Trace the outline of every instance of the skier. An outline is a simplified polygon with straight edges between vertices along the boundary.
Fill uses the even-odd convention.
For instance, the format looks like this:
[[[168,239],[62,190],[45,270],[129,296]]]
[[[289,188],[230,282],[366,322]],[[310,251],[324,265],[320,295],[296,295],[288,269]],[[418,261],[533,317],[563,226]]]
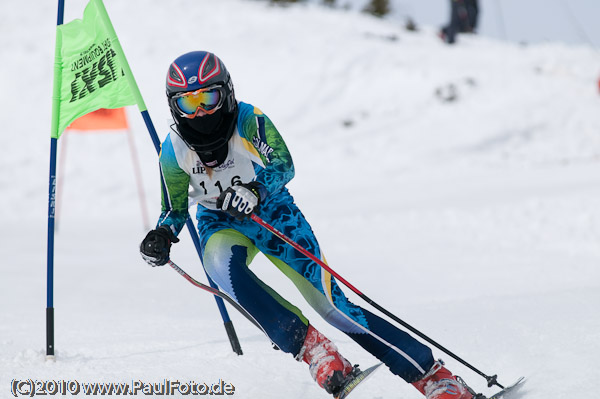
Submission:
[[[221,60],[211,52],[195,51],[180,56],[170,65],[166,79],[166,91],[170,110],[175,122],[161,147],[160,166],[162,189],[162,211],[156,228],[148,233],[140,245],[141,256],[153,267],[168,263],[171,244],[180,241],[177,237],[188,216],[188,207],[197,203],[197,217],[203,266],[213,281],[255,318],[271,341],[284,352],[289,353],[297,360],[306,362],[313,379],[324,389],[335,396],[358,373],[358,369],[339,353],[334,343],[317,330],[298,309],[259,279],[248,266],[259,250],[293,282],[310,305],[330,324],[342,331],[389,367],[390,371],[413,385],[428,399],[472,399],[471,395],[439,361],[435,361],[429,348],[381,318],[350,302],[330,274],[315,263],[249,219],[253,212],[324,261],[321,249],[308,223],[285,186],[295,174],[292,159],[284,141],[270,119],[256,107],[236,100],[230,75]]]
[[[478,0],[450,0],[450,9],[451,11],[450,22],[440,30],[439,35],[446,43],[451,44],[455,43],[457,33],[473,33],[476,31],[479,9]]]

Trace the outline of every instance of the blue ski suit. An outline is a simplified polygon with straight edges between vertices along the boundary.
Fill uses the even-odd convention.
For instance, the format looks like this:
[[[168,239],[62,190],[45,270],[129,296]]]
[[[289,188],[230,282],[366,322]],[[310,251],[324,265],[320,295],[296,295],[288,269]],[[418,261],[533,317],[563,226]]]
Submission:
[[[197,204],[197,217],[203,267],[217,286],[251,314],[271,340],[284,352],[297,356],[306,336],[309,322],[302,312],[258,278],[248,266],[259,250],[282,272],[291,280],[309,304],[329,323],[346,334],[369,352],[386,364],[392,372],[408,382],[418,381],[433,366],[434,360],[430,349],[383,319],[349,301],[331,275],[317,264],[250,219],[239,221],[216,208],[216,201],[222,191],[239,182],[246,183],[253,181],[260,183],[262,201],[255,214],[324,261],[321,249],[310,226],[285,186],[294,177],[294,168],[290,154],[282,138],[270,119],[254,106],[240,102],[235,132],[230,140],[228,157],[220,166],[210,169],[203,166],[197,154],[189,148],[177,134],[169,134],[161,145],[160,166],[162,185],[162,212],[157,226],[167,225],[177,236],[188,218],[188,208]]]

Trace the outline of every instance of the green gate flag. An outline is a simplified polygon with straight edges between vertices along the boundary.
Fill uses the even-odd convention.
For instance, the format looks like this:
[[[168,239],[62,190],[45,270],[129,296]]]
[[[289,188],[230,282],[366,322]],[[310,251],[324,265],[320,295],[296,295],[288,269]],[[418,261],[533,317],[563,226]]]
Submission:
[[[57,26],[54,80],[55,89],[60,87],[60,94],[56,89],[53,101],[53,119],[51,137],[58,139],[67,126],[76,119],[88,113],[101,108],[111,109],[136,104],[136,98],[124,71],[130,68],[121,64],[121,60],[125,60],[121,47],[111,25],[107,27],[107,16],[103,19],[104,7],[100,0],[90,0],[85,9],[83,19],[77,19],[67,24]]]

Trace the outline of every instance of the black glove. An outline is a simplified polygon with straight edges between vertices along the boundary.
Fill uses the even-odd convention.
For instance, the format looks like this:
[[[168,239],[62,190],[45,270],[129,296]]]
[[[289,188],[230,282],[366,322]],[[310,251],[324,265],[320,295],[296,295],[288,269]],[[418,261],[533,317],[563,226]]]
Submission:
[[[217,208],[228,213],[238,220],[242,220],[245,218],[249,218],[259,205],[261,201],[260,190],[261,186],[260,183],[254,182],[246,184],[240,184],[227,188],[219,197],[217,201]]]
[[[149,232],[143,240],[140,246],[140,253],[145,261],[152,266],[161,266],[168,263],[171,244],[179,242],[179,240],[168,226],[161,226],[156,229]]]

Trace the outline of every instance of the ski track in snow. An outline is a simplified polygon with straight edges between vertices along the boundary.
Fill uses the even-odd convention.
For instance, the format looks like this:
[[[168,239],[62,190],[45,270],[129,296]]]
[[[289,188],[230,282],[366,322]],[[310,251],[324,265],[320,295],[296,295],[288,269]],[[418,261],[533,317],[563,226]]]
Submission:
[[[445,47],[426,26],[421,33],[404,33],[399,24],[312,5],[281,8],[254,1],[104,1],[162,139],[169,126],[163,79],[168,65],[177,55],[195,49],[215,50],[231,71],[238,99],[260,106],[282,132],[295,160],[297,177],[288,185],[319,238],[331,267],[370,297],[491,376],[497,373],[502,384],[510,384],[523,374],[528,381],[514,398],[541,399],[594,398],[597,362],[600,352],[600,98],[597,88],[600,58],[591,48],[549,44],[522,46],[476,37],[460,37],[459,46]],[[3,2],[0,8],[9,18],[0,27],[0,50],[12,60],[2,64],[2,122],[7,148],[0,160],[0,176],[2,232],[0,290],[0,398],[9,398],[12,379],[77,380],[81,382],[158,382],[166,379],[212,383],[222,379],[233,384],[238,398],[328,398],[310,378],[307,366],[271,348],[267,339],[233,309],[229,310],[245,354],[238,357],[231,351],[214,300],[168,268],[150,268],[139,258],[138,247],[144,234],[127,139],[123,134],[68,134],[59,141],[64,163],[59,172],[60,198],[55,256],[56,362],[45,361],[46,229],[50,111],[56,8],[52,2],[29,7],[23,2]],[[252,270],[300,308],[317,328],[331,338],[350,361],[368,367],[377,361],[342,334],[325,324],[275,268],[259,255]],[[160,197],[156,155],[140,118],[132,106],[128,113],[142,167],[142,173],[152,224],[159,213]],[[419,398],[418,391],[383,369],[353,393],[352,399]],[[195,278],[204,281],[204,273],[186,232],[171,253],[174,261]],[[436,349],[435,353],[477,390],[491,394],[484,380]],[[84,0],[66,2],[66,21],[82,16]],[[435,94],[453,86],[458,99],[447,103]],[[172,10],[178,10],[179,23],[171,24]],[[25,102],[16,101],[25,90]],[[211,18],[201,17],[210,8]]]

